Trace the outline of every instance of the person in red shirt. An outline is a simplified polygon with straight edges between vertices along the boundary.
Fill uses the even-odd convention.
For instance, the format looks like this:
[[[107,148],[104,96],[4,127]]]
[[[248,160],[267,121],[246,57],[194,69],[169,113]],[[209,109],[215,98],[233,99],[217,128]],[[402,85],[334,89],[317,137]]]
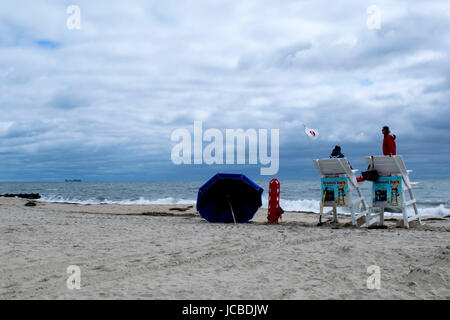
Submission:
[[[390,134],[390,130],[388,126],[384,126],[382,129],[382,132],[384,136],[383,145],[383,153],[385,156],[396,155],[396,141],[395,143],[396,136]]]

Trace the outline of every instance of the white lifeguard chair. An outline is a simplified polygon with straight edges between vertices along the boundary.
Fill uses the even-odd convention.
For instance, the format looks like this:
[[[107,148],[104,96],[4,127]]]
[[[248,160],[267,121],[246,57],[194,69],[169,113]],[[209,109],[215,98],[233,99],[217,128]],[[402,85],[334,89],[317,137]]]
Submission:
[[[371,205],[366,216],[366,223],[362,226],[368,227],[376,222],[378,216],[379,218],[379,225],[384,225],[384,212],[386,208],[399,208],[402,210],[404,227],[409,228],[409,222],[417,219],[420,225],[422,224],[415,199],[411,188],[418,183],[410,182],[409,174],[413,170],[407,170],[401,155],[393,156],[369,156],[365,157],[367,164],[374,170],[378,172],[379,177],[378,181],[373,182]],[[407,209],[408,206],[412,206],[414,211],[412,216],[408,216]],[[403,195],[404,191],[408,191],[409,198],[408,202]],[[379,208],[379,212],[375,212],[375,208]],[[385,182],[385,187],[382,186]]]
[[[331,184],[334,178],[338,182],[343,180],[347,182],[347,191],[345,195],[348,199],[342,203],[341,199],[342,195],[339,187],[334,190],[338,189],[337,200],[331,201],[326,201],[326,190],[322,192],[321,205],[325,207],[332,207],[332,210],[324,214],[323,216],[330,215],[332,212],[334,216],[334,221],[338,222],[337,211],[337,207],[349,207],[352,219],[352,224],[356,226],[358,225],[357,220],[361,217],[366,216],[368,207],[362,194],[357,180],[355,174],[358,170],[352,169],[346,158],[329,158],[325,159],[314,159],[313,161],[318,172],[321,176],[322,180],[322,189],[323,191],[325,179],[330,179]],[[352,201],[352,193],[356,191],[356,198]],[[355,208],[361,209],[360,213],[355,212]]]

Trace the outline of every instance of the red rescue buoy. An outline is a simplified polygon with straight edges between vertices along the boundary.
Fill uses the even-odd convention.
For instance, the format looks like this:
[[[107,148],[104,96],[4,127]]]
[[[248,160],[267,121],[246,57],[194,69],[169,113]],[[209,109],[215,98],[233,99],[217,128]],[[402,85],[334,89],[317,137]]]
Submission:
[[[276,179],[275,178],[270,181],[269,186],[268,210],[268,216],[267,218],[269,223],[278,223],[278,220],[282,218],[281,217],[283,211],[281,208],[279,203],[280,199],[280,182]]]

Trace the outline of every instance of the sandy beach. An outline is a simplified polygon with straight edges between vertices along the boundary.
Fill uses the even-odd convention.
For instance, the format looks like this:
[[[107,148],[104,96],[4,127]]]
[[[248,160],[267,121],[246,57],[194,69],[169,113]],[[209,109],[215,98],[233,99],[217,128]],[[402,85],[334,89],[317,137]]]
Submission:
[[[25,206],[29,200],[0,198],[0,299],[450,299],[450,218],[424,218],[425,226],[413,226],[409,229],[399,228],[395,219],[387,219],[387,229],[364,229],[352,227],[348,216],[340,216],[340,224],[325,223],[323,227],[317,227],[317,215],[304,212],[286,212],[280,225],[266,225],[266,209],[260,209],[250,224],[211,224],[202,219],[191,205],[93,205],[35,202],[36,206]],[[78,265],[81,270],[81,290],[69,290],[66,285],[68,265]],[[382,288],[373,290],[367,288],[368,268],[372,265],[380,266]]]

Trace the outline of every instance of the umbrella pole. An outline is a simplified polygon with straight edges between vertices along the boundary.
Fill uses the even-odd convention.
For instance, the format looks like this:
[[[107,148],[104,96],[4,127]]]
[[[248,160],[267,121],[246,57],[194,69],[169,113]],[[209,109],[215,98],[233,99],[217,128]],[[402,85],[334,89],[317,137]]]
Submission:
[[[229,204],[231,212],[233,219],[235,225],[236,223],[236,221],[234,213],[231,202],[232,201],[228,199]]]

